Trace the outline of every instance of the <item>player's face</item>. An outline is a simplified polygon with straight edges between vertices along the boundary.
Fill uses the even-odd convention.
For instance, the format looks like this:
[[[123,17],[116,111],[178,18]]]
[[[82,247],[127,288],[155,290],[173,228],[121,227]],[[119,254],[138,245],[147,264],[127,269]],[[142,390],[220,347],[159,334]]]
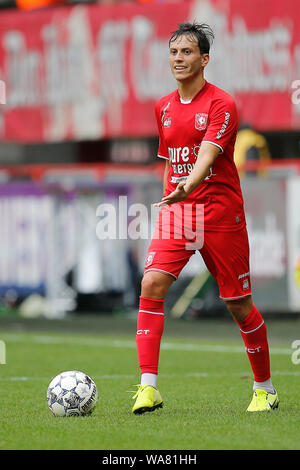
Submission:
[[[171,69],[176,80],[183,81],[190,80],[202,73],[204,68],[208,62],[209,58],[209,54],[200,54],[200,51],[196,37],[182,35],[170,43],[169,58]]]

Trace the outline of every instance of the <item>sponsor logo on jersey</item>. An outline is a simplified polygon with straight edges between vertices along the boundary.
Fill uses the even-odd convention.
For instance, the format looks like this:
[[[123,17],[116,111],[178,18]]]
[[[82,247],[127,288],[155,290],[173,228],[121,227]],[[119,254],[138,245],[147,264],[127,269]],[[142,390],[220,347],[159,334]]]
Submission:
[[[197,156],[199,151],[200,145],[193,147],[193,150],[186,146],[184,147],[179,147],[171,148],[173,147],[168,147],[169,160],[172,166],[174,176],[171,177],[171,182],[176,184],[184,180],[180,179],[191,173],[195,165],[194,161]],[[210,167],[209,174],[204,180],[208,180],[214,176],[217,176],[217,174],[213,172],[213,167]]]
[[[187,177],[187,176],[178,177],[174,176],[172,176],[171,179],[171,183],[178,183],[186,181]]]
[[[184,162],[188,162],[190,159],[190,151],[189,147],[185,146],[186,147],[178,147],[172,148],[174,147],[168,147],[168,151],[169,157],[170,162],[175,163]]]
[[[215,138],[220,139],[222,137],[225,132],[229,122],[230,114],[231,113],[225,112],[225,115],[224,122],[220,130],[217,134],[217,137]]]
[[[195,128],[198,130],[205,130],[207,125],[208,115],[209,114],[203,113],[198,113],[196,114],[195,115]]]
[[[168,109],[170,105],[170,102],[168,102],[167,106],[163,109],[161,118],[161,122],[163,123],[165,116],[166,112]]]

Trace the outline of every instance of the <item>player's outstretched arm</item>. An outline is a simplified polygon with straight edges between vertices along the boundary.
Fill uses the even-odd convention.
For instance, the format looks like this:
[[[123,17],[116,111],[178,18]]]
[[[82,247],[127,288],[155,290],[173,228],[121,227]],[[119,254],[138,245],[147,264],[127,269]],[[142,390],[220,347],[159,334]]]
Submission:
[[[210,169],[214,162],[220,152],[220,148],[213,144],[212,144],[206,142],[201,144],[201,145],[195,165],[192,171],[185,182],[179,183],[174,191],[168,195],[162,198],[160,202],[155,204],[155,206],[160,207],[164,205],[168,205],[185,200],[191,192],[199,186],[210,173]]]
[[[194,167],[192,171],[185,182],[184,189],[187,194],[188,195],[201,184],[204,180],[210,173],[210,169],[220,152],[220,147],[210,143],[205,142],[201,144],[197,159]]]

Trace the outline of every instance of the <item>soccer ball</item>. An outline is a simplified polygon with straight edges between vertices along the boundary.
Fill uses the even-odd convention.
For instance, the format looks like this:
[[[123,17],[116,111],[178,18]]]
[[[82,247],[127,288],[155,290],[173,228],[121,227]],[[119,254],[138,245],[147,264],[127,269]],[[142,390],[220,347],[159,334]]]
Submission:
[[[57,417],[74,416],[82,416],[91,414],[95,409],[98,399],[98,392],[96,384],[94,382],[89,376],[82,372],[78,371],[67,371],[59,374],[51,380],[47,390],[47,399],[48,405],[52,413]]]

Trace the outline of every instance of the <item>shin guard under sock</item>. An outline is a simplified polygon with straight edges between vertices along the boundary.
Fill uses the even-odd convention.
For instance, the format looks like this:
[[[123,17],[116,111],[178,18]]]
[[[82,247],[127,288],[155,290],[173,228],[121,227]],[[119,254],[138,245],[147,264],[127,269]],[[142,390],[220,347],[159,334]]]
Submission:
[[[241,333],[254,376],[254,380],[257,382],[263,382],[269,379],[271,375],[270,372],[270,365],[269,350],[267,338],[267,330],[263,319],[260,313],[253,304],[252,310],[242,322],[237,322],[240,328]]]
[[[136,340],[139,364],[141,372],[141,374],[148,373],[157,374],[158,370],[158,366],[160,349],[160,345],[164,327],[164,300],[158,299],[151,299],[143,297],[140,297],[140,303],[137,324],[137,329]]]

